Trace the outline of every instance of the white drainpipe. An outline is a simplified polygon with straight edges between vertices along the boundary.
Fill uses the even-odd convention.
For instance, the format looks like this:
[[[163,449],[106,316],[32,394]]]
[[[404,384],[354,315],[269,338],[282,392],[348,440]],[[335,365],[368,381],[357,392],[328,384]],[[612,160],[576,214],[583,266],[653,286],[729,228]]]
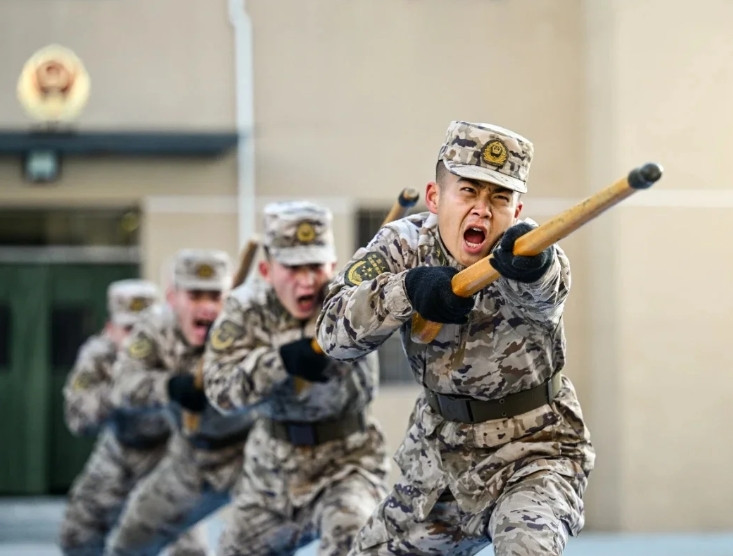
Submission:
[[[234,30],[235,48],[236,127],[239,138],[237,150],[238,162],[238,241],[240,249],[254,235],[256,214],[255,201],[254,104],[252,26],[245,7],[245,0],[229,0],[229,18]]]

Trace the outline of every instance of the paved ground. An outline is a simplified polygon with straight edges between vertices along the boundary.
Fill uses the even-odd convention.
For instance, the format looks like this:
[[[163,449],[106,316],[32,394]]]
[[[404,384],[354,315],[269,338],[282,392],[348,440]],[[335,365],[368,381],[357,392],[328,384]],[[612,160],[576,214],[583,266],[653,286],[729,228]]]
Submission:
[[[733,533],[709,535],[610,535],[585,532],[578,539],[571,539],[565,552],[567,556],[733,556]],[[32,499],[0,499],[0,556],[58,556],[61,552],[53,545],[63,508],[63,500],[46,498]],[[207,530],[213,546],[221,527],[221,521],[216,517],[207,522]],[[316,545],[312,544],[299,551],[297,556],[316,556]],[[480,553],[485,556],[493,554],[490,548]]]

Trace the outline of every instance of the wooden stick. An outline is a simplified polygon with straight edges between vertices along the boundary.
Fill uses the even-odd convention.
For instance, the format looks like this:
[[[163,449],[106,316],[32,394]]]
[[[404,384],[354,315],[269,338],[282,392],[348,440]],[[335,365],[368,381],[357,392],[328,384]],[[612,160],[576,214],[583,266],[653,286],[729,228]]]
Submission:
[[[384,226],[392,222],[405,216],[407,210],[416,204],[419,198],[419,192],[412,188],[404,188],[399,195],[397,199],[389,211],[381,225]],[[295,385],[296,393],[300,394],[305,389],[309,386],[310,382],[300,377],[295,377],[294,381]],[[315,353],[321,354],[325,353],[314,337],[311,342],[311,347]]]
[[[254,238],[249,240],[241,252],[240,257],[240,263],[234,275],[232,282],[232,289],[236,288],[246,280],[254,260],[259,243],[257,239]],[[196,432],[200,428],[201,414],[184,409],[182,417],[182,423],[183,431],[186,435],[190,435]],[[197,365],[194,372],[194,386],[200,390],[204,390],[203,363],[203,355]]]
[[[662,176],[662,168],[657,164],[649,163],[631,171],[627,176],[556,216],[547,222],[517,239],[513,251],[514,255],[532,256],[538,254],[551,245],[574,231],[638,190],[648,188]],[[453,292],[462,297],[469,297],[499,278],[500,274],[490,264],[491,254],[456,274],[452,279],[451,284]],[[412,318],[411,339],[417,343],[428,343],[434,340],[443,324],[428,321],[415,312]]]

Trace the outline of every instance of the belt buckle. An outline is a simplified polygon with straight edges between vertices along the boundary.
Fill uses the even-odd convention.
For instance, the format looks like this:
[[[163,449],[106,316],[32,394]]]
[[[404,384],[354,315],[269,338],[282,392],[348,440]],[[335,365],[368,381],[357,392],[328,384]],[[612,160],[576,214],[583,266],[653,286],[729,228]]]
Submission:
[[[474,421],[469,401],[467,400],[451,398],[447,395],[438,395],[437,398],[441,413],[444,418],[450,421],[455,421],[465,423],[473,423]]]
[[[288,423],[286,427],[288,439],[291,444],[298,446],[312,446],[317,444],[317,437],[315,429],[312,425],[303,423]]]

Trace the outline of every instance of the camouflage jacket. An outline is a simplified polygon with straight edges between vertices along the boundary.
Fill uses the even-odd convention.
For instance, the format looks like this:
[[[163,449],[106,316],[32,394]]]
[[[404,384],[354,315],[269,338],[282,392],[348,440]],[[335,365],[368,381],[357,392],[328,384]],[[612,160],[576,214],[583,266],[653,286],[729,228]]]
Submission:
[[[109,397],[112,383],[112,368],[117,352],[117,347],[103,332],[89,338],[80,348],[74,365],[66,380],[63,391],[65,420],[70,431],[75,434],[96,434],[111,414],[112,408]]]
[[[176,323],[175,315],[169,307],[155,307],[148,312],[123,345],[114,367],[115,380],[111,395],[112,401],[117,407],[159,418],[162,416],[172,423],[175,430],[181,433],[183,408],[168,398],[167,384],[170,377],[177,373],[194,373],[202,354],[202,349],[189,346],[183,337]],[[229,461],[232,452],[241,451],[244,441],[237,446],[214,451],[193,449],[199,441],[239,436],[251,427],[254,419],[252,414],[241,412],[235,415],[225,416],[208,406],[202,414],[198,431],[185,439],[190,451],[203,467],[214,467],[223,458]],[[183,442],[180,438],[176,438],[177,443]]]
[[[293,318],[279,302],[273,290],[268,287],[253,289],[241,287],[231,292],[219,317],[214,325],[207,347],[204,366],[205,388],[210,401],[223,412],[257,406],[259,414],[274,420],[310,422],[334,419],[351,412],[365,411],[376,393],[378,382],[378,366],[376,354],[346,362],[333,362],[327,370],[331,378],[325,383],[308,383],[299,392],[293,377],[286,372],[278,350],[282,345],[314,334],[314,321],[304,323]],[[343,440],[332,441],[315,447],[296,447],[272,437],[262,422],[256,425],[247,443],[243,495],[270,508],[279,508],[283,511],[302,506],[315,498],[322,489],[344,476],[355,472],[364,475],[377,489],[381,489],[388,469],[383,434],[373,419],[369,419],[368,431],[355,433]]]
[[[398,328],[415,380],[435,392],[492,400],[539,385],[564,367],[565,341],[562,319],[563,306],[570,286],[569,262],[559,247],[553,247],[554,259],[547,273],[535,283],[527,284],[500,278],[477,293],[467,325],[444,325],[436,339],[426,346],[410,340],[412,308],[404,287],[405,271],[418,266],[449,266],[462,269],[443,246],[437,230],[437,217],[423,212],[384,226],[366,248],[360,250],[333,282],[318,321],[318,339],[327,354],[340,359],[352,359],[374,350]],[[419,513],[426,515],[443,489],[448,487],[465,511],[478,511],[489,506],[508,481],[547,466],[575,478],[579,490],[584,488],[586,475],[593,466],[594,455],[571,382],[563,376],[563,386],[553,406],[544,406],[513,418],[470,424],[445,421],[419,396],[409,430],[396,458],[408,483],[420,493],[416,502]]]
[[[289,314],[270,287],[255,289],[241,287],[232,291],[225,302],[224,309],[213,326],[204,360],[205,387],[207,395],[214,406],[225,412],[257,405],[261,415],[280,421],[301,421],[310,422],[337,418],[345,413],[363,411],[372,400],[378,388],[378,362],[376,354],[365,357],[357,356],[348,362],[333,361],[325,371],[331,378],[325,383],[308,383],[308,387],[298,393],[293,376],[287,373],[279,353],[280,346],[315,334],[315,322],[301,322]]]

